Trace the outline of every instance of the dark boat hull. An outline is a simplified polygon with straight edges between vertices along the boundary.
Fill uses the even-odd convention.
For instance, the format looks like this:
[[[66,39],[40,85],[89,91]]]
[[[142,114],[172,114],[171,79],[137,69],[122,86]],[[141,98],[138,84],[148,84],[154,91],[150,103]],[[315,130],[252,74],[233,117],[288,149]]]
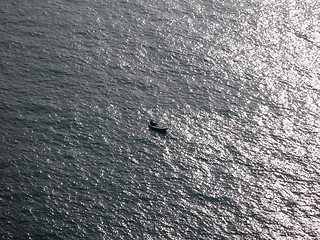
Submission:
[[[165,133],[167,131],[168,127],[163,126],[159,125],[153,126],[149,123],[148,124],[149,128],[153,130],[158,132]]]

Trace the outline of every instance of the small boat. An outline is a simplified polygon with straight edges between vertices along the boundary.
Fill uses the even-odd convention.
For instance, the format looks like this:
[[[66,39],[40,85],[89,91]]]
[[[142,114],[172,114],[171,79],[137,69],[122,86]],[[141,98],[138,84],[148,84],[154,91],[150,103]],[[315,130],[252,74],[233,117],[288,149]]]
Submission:
[[[156,131],[164,133],[166,132],[168,128],[167,126],[156,123],[152,120],[151,119],[148,123],[149,128]]]

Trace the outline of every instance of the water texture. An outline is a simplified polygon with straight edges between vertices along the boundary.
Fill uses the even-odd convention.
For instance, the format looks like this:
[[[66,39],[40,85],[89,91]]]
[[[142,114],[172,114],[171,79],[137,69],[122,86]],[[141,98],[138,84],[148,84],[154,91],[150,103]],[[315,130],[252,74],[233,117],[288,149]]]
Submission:
[[[0,235],[2,239],[320,239],[320,118],[320,4],[317,0],[195,1],[97,0],[63,1],[12,0],[0,2],[0,164]],[[150,117],[171,127],[166,135],[151,131],[146,126]]]

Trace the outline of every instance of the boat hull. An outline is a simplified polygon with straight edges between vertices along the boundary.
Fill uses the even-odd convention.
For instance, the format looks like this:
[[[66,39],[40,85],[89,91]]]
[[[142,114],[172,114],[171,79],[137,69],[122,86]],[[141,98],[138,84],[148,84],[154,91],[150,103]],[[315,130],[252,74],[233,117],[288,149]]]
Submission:
[[[165,133],[167,131],[168,127],[159,125],[153,126],[149,123],[148,124],[149,128],[155,131]]]

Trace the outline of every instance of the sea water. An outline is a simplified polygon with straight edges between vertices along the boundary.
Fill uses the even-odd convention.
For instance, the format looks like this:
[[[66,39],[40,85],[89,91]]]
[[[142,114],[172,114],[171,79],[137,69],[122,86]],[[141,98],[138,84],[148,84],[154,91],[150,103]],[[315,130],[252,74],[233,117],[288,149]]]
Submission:
[[[220,1],[198,0],[171,1],[137,0],[25,1],[14,0],[0,2],[0,157],[1,161],[0,174],[0,234],[2,239],[320,239],[319,201],[320,197],[320,135],[319,131],[320,93],[320,6],[317,0],[302,1],[294,0]],[[150,118],[170,126],[166,135],[151,131],[146,123]]]

